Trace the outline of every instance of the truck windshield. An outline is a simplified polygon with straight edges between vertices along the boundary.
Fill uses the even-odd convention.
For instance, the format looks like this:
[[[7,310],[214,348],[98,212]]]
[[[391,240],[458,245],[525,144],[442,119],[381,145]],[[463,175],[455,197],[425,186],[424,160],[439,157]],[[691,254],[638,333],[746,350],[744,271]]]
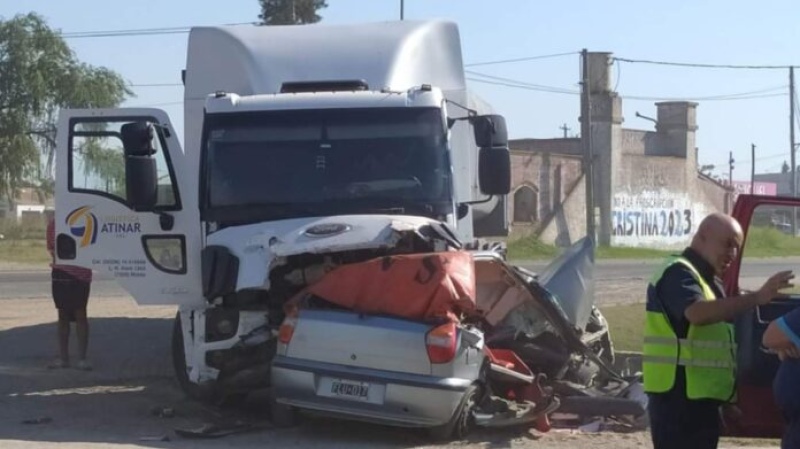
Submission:
[[[402,213],[438,217],[452,211],[451,170],[441,110],[434,108],[364,108],[350,109],[302,110],[208,115],[205,121],[203,212],[207,221],[246,221],[320,215],[362,213]]]

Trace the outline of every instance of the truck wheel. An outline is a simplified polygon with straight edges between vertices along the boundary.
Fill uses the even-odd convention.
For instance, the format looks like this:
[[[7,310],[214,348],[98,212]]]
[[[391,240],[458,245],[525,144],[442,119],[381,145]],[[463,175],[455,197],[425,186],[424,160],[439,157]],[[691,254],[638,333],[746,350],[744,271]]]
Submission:
[[[450,421],[446,424],[429,429],[429,433],[434,440],[441,441],[456,439],[461,440],[465,438],[474,425],[474,418],[472,413],[479,399],[480,386],[473,384],[466,390],[461,402]]]
[[[172,353],[173,365],[178,383],[182,391],[191,399],[206,402],[212,401],[211,395],[204,389],[189,380],[187,369],[184,347],[184,342],[180,314],[177,313],[173,324],[172,339]]]

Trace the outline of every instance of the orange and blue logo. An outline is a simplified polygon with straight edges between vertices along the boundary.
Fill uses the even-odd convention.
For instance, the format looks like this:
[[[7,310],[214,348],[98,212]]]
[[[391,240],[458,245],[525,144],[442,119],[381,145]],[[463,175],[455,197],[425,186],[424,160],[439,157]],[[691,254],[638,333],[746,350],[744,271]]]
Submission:
[[[96,242],[98,231],[98,221],[96,217],[91,211],[91,206],[84,206],[74,210],[67,215],[66,222],[69,227],[71,234],[80,240],[80,247],[85,247]]]

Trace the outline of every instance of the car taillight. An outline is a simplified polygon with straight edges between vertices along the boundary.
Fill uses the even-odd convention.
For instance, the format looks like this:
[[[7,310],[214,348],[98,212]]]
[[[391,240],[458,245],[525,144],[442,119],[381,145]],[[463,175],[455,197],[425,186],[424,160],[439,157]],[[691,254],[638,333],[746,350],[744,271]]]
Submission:
[[[287,313],[286,316],[279,329],[279,333],[278,338],[280,343],[287,344],[290,342],[297,322],[297,314],[296,310],[292,310]]]
[[[429,359],[431,363],[445,363],[449,362],[455,357],[456,351],[456,346],[457,329],[455,323],[450,322],[431,329],[426,335],[426,346]]]

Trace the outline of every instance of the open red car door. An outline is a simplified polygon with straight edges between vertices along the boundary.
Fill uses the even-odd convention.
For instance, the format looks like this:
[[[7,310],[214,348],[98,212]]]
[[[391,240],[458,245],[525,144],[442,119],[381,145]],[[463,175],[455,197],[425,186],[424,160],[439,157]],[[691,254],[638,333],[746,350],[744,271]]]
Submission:
[[[767,305],[761,306],[744,313],[735,320],[735,331],[738,348],[738,370],[737,374],[739,406],[743,413],[741,421],[726,430],[727,435],[780,438],[783,431],[783,419],[775,404],[772,391],[772,383],[779,364],[778,358],[766,351],[761,342],[764,331],[770,322],[800,305],[800,293],[794,292],[789,299],[776,300]],[[756,240],[794,243],[792,239],[800,239],[791,229],[791,214],[800,207],[800,198],[751,195],[739,195],[732,214],[741,224],[745,234],[743,249],[724,277],[726,296],[736,296],[742,291],[755,291],[772,273],[754,273],[758,265],[765,266],[764,260],[758,261]],[[784,267],[777,267],[774,271],[799,269],[788,265]],[[787,256],[796,254],[790,254],[787,247]]]

